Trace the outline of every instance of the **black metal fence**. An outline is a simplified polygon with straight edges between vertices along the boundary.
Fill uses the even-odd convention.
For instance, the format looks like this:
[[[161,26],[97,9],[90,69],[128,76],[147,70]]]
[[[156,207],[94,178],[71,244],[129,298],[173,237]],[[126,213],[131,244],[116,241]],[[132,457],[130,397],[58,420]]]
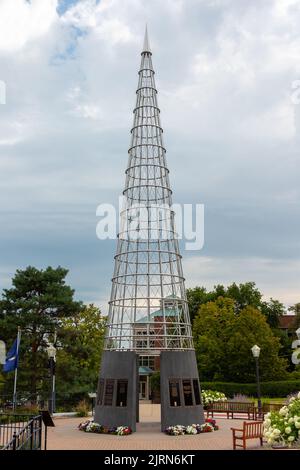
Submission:
[[[30,408],[40,409],[48,406],[48,402],[45,398],[38,395],[34,395],[26,393],[17,393],[16,398],[16,402],[15,404],[17,409],[22,410],[21,414],[27,410],[27,413],[30,413]],[[0,394],[0,412],[4,412],[13,410],[13,404],[12,395]]]
[[[6,413],[0,413],[0,450],[41,450],[42,446],[42,415],[37,415],[35,416],[26,414]]]
[[[15,411],[20,413],[26,413],[35,414],[41,409],[50,409],[48,396],[41,394],[32,394],[25,392],[17,392],[16,407]],[[56,394],[55,412],[75,412],[77,407],[80,402],[85,401],[91,412],[92,408],[92,400],[87,393],[79,392],[80,393],[60,394]],[[0,412],[8,412],[13,411],[13,406],[12,395],[0,394]]]

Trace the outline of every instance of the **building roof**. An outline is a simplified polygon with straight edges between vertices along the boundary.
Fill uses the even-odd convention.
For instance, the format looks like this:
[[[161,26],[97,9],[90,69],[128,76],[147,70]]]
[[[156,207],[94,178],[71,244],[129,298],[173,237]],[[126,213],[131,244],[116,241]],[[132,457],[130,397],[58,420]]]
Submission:
[[[279,328],[284,329],[295,329],[296,327],[296,315],[292,315],[286,314],[288,315],[284,315],[279,318]]]
[[[150,368],[146,366],[140,366],[139,369],[139,375],[148,375],[153,373],[154,371]]]
[[[155,319],[157,317],[163,317],[165,314],[165,317],[170,317],[175,316],[179,313],[177,311],[173,309],[165,308],[165,310],[160,309],[150,314],[150,321]],[[144,316],[139,320],[135,323],[147,323],[149,322],[148,317],[149,316]]]
[[[155,311],[150,314],[150,321],[156,318],[157,317],[163,317],[165,313],[165,317],[170,317],[175,316],[178,314],[177,310],[176,310],[172,308],[165,308],[165,310],[161,309]],[[177,300],[181,300],[180,298],[175,295],[171,294],[163,299],[163,301],[172,300],[176,299]],[[148,323],[148,316],[144,316],[139,320],[135,323]]]

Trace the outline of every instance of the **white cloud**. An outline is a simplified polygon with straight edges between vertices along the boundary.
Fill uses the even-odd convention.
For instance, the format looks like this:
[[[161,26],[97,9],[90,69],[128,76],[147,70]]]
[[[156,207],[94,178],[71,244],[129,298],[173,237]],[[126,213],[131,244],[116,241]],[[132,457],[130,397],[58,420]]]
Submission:
[[[229,285],[234,282],[241,283],[250,281],[254,281],[263,294],[265,299],[272,297],[279,300],[284,303],[287,307],[294,304],[299,301],[299,294],[300,260],[274,259],[270,258],[248,257],[240,257],[236,258],[199,256],[192,257],[186,257],[183,263],[186,276],[188,280],[187,285],[192,287],[196,285],[206,286],[210,289],[219,284]]]
[[[57,6],[57,0],[32,0],[29,2],[25,0],[2,0],[0,3],[0,51],[10,53],[18,50],[25,46],[30,41],[36,41],[42,36],[48,33],[50,28],[57,18],[56,8]]]
[[[121,6],[120,2],[117,2],[113,0],[103,0],[97,4],[96,0],[84,0],[77,3],[64,14],[62,18],[63,23],[85,30],[92,31],[95,37],[111,45],[130,41],[133,37],[131,30],[128,24],[122,19],[121,15],[116,14]],[[131,3],[133,7],[138,3],[134,1],[127,1],[127,5]]]
[[[116,200],[123,187],[139,64],[145,23],[148,22],[165,142],[175,200],[203,202],[209,215],[204,257],[212,262],[186,257],[185,262],[188,285],[249,280],[256,280],[266,293],[290,303],[298,297],[298,268],[288,260],[299,260],[299,161],[300,107],[292,104],[290,97],[292,81],[300,78],[300,1],[254,0],[250,2],[161,0],[81,0],[59,17],[56,0],[1,0],[0,5],[0,77],[7,85],[7,104],[0,107],[0,207],[2,211],[0,242],[1,264],[11,266],[11,249],[16,254],[16,269],[23,255],[28,263],[35,259],[36,247],[43,236],[47,243],[39,255],[39,263],[66,263],[77,269],[76,287],[96,298],[109,291],[114,251],[95,267],[90,278],[86,275],[87,286],[82,286],[79,254],[91,246],[96,224],[95,209],[99,203]],[[62,237],[66,233],[77,234],[62,224],[59,211],[78,211],[79,206],[89,218],[89,231],[74,251],[70,243],[61,253],[53,245],[52,232]],[[49,211],[57,215],[57,221],[51,219],[47,240],[40,223],[32,222],[33,232],[24,236],[22,230],[22,217],[13,222],[4,215],[18,211],[26,215],[38,210]],[[85,272],[89,273],[89,263],[94,264],[95,252],[86,257]],[[106,245],[98,243],[96,251],[107,256]],[[13,233],[17,234],[12,249],[9,243]],[[272,268],[266,260],[274,260]],[[0,273],[4,283],[8,279]]]

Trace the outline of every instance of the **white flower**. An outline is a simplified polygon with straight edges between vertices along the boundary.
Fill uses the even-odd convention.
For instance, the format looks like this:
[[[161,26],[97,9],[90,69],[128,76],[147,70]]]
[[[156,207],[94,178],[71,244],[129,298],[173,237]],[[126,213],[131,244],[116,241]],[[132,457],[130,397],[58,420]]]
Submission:
[[[290,428],[289,426],[285,428],[285,432],[286,434],[290,434],[291,432],[291,426]]]
[[[276,427],[273,431],[273,433],[275,436],[279,436],[281,433],[282,432],[278,429]]]
[[[187,434],[197,434],[197,429],[193,426],[187,426],[186,431]]]
[[[282,415],[286,415],[288,412],[288,408],[285,406],[283,407],[279,410],[279,414]]]
[[[288,439],[289,442],[293,442],[295,440],[294,436],[289,436]]]
[[[294,423],[294,418],[292,417],[290,417],[288,421],[288,423],[291,423],[289,424]]]
[[[298,392],[297,397],[299,400],[300,398],[300,392]]]
[[[295,423],[295,427],[298,429],[300,429],[300,421],[296,421]]]

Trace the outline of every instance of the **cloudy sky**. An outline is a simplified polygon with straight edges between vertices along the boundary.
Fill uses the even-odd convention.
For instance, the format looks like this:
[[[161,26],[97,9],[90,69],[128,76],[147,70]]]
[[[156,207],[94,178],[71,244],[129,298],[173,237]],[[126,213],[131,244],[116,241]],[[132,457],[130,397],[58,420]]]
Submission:
[[[69,269],[68,281],[76,290],[77,298],[100,305],[105,313],[110,290],[115,241],[99,241],[96,236],[96,207],[103,202],[115,203],[123,186],[141,50],[146,21],[149,29],[168,161],[175,202],[205,203],[205,247],[200,251],[183,251],[183,265],[188,286],[203,285],[209,288],[218,283],[254,281],[267,297],[278,298],[288,306],[300,300],[299,284],[300,272],[300,192],[299,188],[300,96],[297,91],[300,81],[300,0],[99,0],[0,0],[0,80],[6,84],[6,104],[0,104],[0,289],[8,287],[16,269],[32,265],[39,267],[63,265]]]

